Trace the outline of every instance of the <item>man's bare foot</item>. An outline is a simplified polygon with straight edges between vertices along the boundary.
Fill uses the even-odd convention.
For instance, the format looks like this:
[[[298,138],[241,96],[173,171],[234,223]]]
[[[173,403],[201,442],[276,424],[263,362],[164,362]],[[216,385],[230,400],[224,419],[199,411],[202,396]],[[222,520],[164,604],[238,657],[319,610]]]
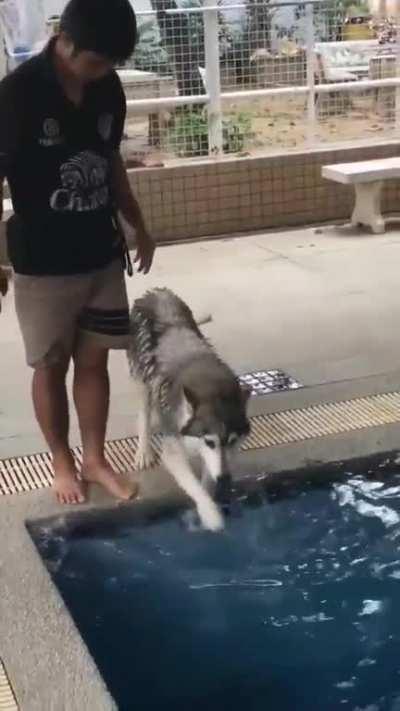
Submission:
[[[129,500],[135,498],[138,494],[139,489],[138,484],[129,480],[125,475],[115,472],[105,460],[96,465],[83,465],[82,470],[82,476],[85,481],[89,483],[95,483],[99,485],[115,498],[125,500]]]
[[[80,504],[85,502],[86,498],[85,489],[85,485],[78,479],[76,470],[71,467],[70,468],[60,469],[55,469],[55,474],[53,486],[58,501],[62,504]]]

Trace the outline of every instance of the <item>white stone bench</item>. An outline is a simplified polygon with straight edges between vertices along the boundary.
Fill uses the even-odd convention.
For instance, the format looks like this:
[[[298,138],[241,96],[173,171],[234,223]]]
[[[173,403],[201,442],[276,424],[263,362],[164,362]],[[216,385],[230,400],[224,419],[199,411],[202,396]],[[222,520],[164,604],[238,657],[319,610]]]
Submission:
[[[323,166],[322,171],[323,178],[347,185],[353,185],[355,189],[355,205],[351,219],[351,223],[356,226],[369,226],[375,234],[381,234],[385,232],[385,221],[381,212],[381,197],[382,187],[385,180],[400,178],[400,158],[383,159]]]
[[[315,48],[322,61],[325,79],[328,82],[355,80],[359,77],[368,77],[370,59],[379,52],[379,44],[378,40],[347,40],[349,41],[327,42],[316,42]]]

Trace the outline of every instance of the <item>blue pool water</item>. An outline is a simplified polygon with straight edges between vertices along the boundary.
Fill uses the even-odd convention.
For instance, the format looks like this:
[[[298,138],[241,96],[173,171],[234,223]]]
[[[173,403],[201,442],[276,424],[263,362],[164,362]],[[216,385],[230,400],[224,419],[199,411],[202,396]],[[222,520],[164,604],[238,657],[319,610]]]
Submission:
[[[336,711],[343,708],[355,711],[400,711],[400,472],[395,466],[374,462],[369,467],[368,477],[335,469],[323,473],[323,486],[317,477],[296,487],[273,484],[266,488],[263,483],[241,491],[222,535],[188,531],[179,514],[128,507],[90,515],[86,514],[28,524],[29,530],[84,639],[121,711],[171,711]]]

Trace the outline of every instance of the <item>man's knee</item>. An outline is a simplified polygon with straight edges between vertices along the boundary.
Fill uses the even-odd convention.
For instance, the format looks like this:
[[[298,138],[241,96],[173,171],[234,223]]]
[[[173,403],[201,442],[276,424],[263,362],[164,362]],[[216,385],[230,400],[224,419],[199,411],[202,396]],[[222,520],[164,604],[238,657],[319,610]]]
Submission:
[[[30,364],[34,371],[38,373],[43,373],[49,375],[57,376],[65,378],[70,364],[70,355],[64,347],[60,344],[56,344],[42,357],[34,360]]]
[[[107,370],[108,362],[108,349],[92,344],[86,343],[82,343],[74,350],[73,357],[75,367],[75,371],[84,370],[94,370],[98,371]]]
[[[56,383],[65,381],[68,370],[68,362],[64,361],[58,361],[50,364],[41,363],[33,367],[33,374],[36,381],[44,381]]]

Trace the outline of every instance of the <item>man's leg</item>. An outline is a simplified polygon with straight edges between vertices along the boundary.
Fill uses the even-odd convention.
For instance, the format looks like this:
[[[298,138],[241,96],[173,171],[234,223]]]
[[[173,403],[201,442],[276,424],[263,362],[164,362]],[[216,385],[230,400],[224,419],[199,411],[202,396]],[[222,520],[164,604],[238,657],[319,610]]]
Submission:
[[[83,450],[82,476],[86,481],[98,483],[116,498],[129,499],[136,495],[138,489],[137,485],[129,481],[126,476],[114,472],[105,458],[104,449],[109,406],[109,398],[110,390],[108,370],[108,351],[105,347],[84,339],[78,346],[74,355],[75,368],[74,383],[74,399],[79,421]]]
[[[34,369],[32,388],[33,403],[38,423],[47,442],[53,458],[55,480],[53,485],[60,503],[79,503],[85,500],[85,486],[80,482],[68,442],[69,419],[67,395],[65,380],[76,329],[77,315],[86,297],[87,286],[81,277],[32,277],[16,274],[14,284],[16,310],[25,348],[27,364]]]
[[[54,483],[53,487],[60,503],[69,504],[82,503],[85,499],[84,485],[79,481],[73,457],[68,443],[69,425],[69,416],[67,394],[65,380],[68,366],[64,363],[56,363],[35,368],[32,383],[32,393],[35,412],[37,420],[51,452],[53,460],[54,474]]]

